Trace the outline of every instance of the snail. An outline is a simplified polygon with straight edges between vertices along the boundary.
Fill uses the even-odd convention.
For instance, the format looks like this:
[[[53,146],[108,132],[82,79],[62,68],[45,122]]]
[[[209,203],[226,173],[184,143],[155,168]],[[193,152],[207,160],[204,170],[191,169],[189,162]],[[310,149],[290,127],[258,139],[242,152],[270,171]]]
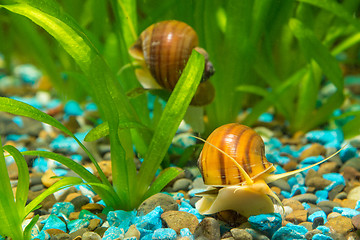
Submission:
[[[249,127],[235,123],[231,123],[222,126],[214,130],[207,139],[201,152],[198,161],[198,166],[202,175],[204,183],[210,187],[204,192],[198,194],[201,198],[195,205],[200,214],[211,214],[227,210],[233,210],[245,217],[266,213],[270,213],[274,212],[274,205],[269,196],[273,197],[280,206],[283,207],[281,202],[277,195],[271,190],[267,184],[274,181],[303,171],[322,163],[338,153],[341,149],[334,154],[310,166],[304,168],[281,174],[269,174],[276,169],[265,157],[265,147],[262,138],[254,130]]]
[[[205,105],[209,103],[213,100],[215,91],[213,85],[208,80],[214,73],[214,68],[211,62],[206,51],[198,46],[198,37],[193,28],[183,22],[173,20],[169,20],[156,23],[145,29],[140,35],[139,39],[130,47],[129,52],[132,57],[137,61],[141,68],[136,70],[137,77],[144,87],[161,88],[171,91],[173,90],[194,48],[205,57],[205,67],[201,82],[191,104],[199,106]]]

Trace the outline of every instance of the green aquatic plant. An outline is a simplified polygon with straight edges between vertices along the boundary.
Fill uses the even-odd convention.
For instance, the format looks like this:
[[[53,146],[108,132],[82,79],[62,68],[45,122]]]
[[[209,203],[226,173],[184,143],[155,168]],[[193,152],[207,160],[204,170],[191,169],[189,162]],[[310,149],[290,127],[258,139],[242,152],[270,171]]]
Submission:
[[[143,107],[137,108],[143,99],[135,99],[129,100],[124,89],[119,83],[116,76],[85,32],[73,19],[61,10],[59,4],[54,1],[37,1],[25,0],[5,4],[2,0],[0,6],[12,12],[25,16],[43,28],[54,37],[74,60],[85,76],[84,81],[88,91],[98,105],[100,113],[103,119],[108,122],[112,158],[113,184],[111,185],[92,156],[77,138],[58,121],[50,116],[26,104],[7,98],[0,98],[0,110],[11,113],[32,118],[51,125],[61,130],[75,139],[88,155],[99,173],[101,180],[97,180],[81,166],[62,156],[52,153],[35,151],[22,153],[50,158],[60,162],[72,169],[90,185],[100,195],[107,205],[116,209],[131,210],[135,208],[146,198],[159,191],[180,172],[177,168],[166,168],[154,181],[154,177],[183,117],[200,81],[204,66],[204,57],[194,50],[185,68],[161,115],[158,123],[154,129],[149,129],[145,123],[148,117],[143,119],[139,113]],[[134,162],[133,143],[143,155],[144,160],[138,173]],[[128,13],[127,9],[131,4],[125,6],[123,2],[119,0],[119,10]],[[120,21],[129,21],[127,17]],[[137,80],[134,84],[138,84]]]
[[[30,202],[31,203],[26,204],[28,198],[29,186],[29,170],[26,161],[21,153],[14,147],[10,145],[2,146],[0,138],[0,180],[2,184],[0,184],[0,219],[1,223],[0,228],[0,235],[4,237],[7,236],[13,239],[26,240],[31,239],[31,230],[37,221],[39,217],[38,215],[32,218],[28,225],[22,230],[22,224],[26,216],[32,211],[40,207],[41,202],[48,196],[61,189],[74,185],[84,183],[80,178],[72,177],[65,178],[60,180],[47,189]],[[4,151],[8,152],[14,159],[18,169],[18,179],[16,193],[14,194],[11,186],[9,177],[6,166]]]

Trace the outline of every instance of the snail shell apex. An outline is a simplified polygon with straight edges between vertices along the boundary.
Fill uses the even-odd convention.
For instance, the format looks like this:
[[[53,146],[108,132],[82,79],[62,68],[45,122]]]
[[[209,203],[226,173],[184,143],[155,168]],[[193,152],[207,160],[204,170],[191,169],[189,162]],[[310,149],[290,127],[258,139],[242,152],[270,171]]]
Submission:
[[[232,159],[230,158],[231,157],[242,167],[251,179],[264,178],[271,172],[275,170],[273,164],[268,161],[265,156],[265,149],[263,140],[256,132],[247,126],[234,123],[224,125],[214,130],[207,139],[202,151],[198,160],[198,165],[206,185],[219,186],[238,185],[244,183],[246,179]],[[224,154],[219,149],[231,156],[229,157]]]

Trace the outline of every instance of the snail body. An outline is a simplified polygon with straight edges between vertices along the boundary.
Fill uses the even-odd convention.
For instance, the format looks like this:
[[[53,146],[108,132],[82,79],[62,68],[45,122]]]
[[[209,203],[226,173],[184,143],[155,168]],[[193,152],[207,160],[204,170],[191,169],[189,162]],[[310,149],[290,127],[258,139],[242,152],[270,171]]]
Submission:
[[[197,90],[201,89],[202,95],[193,105],[204,105],[209,103],[213,100],[214,94],[214,88],[210,82],[206,81],[214,72],[212,64],[208,59],[208,53],[203,49],[198,47],[198,37],[193,28],[183,22],[172,20],[156,23],[145,29],[140,35],[139,39],[130,47],[129,51],[130,55],[136,59],[142,67],[137,73],[138,78],[152,87],[157,88],[164,88],[172,92],[190,56],[193,48],[205,56],[205,67],[202,79],[201,86]],[[151,76],[155,81],[150,81]],[[204,97],[204,91],[206,94]]]
[[[226,210],[233,210],[246,217],[263,213],[270,213],[274,212],[274,206],[272,201],[269,196],[273,197],[277,201],[280,206],[283,206],[277,195],[266,184],[277,180],[303,171],[322,163],[330,158],[337,153],[310,166],[304,168],[281,174],[271,174],[275,169],[272,163],[268,162],[265,156],[265,149],[263,140],[255,131],[244,125],[234,123],[224,125],[214,130],[205,142],[203,149],[198,160],[198,165],[205,184],[209,186],[208,190],[198,195],[203,197],[196,203],[196,207],[201,214],[211,214]]]

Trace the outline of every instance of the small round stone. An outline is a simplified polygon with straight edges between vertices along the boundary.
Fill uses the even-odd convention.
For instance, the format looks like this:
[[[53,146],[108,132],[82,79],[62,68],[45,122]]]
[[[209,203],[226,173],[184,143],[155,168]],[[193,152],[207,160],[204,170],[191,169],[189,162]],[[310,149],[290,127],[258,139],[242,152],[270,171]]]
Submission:
[[[195,230],[194,235],[195,238],[203,237],[204,239],[213,240],[219,240],[220,238],[220,226],[217,220],[213,218],[209,217],[206,217],[199,223]]]
[[[340,216],[338,217],[329,219],[325,224],[325,226],[329,228],[334,230],[336,232],[342,234],[346,234],[354,230],[354,227],[352,223],[351,219],[350,219],[346,217]]]
[[[100,235],[94,232],[85,232],[82,236],[82,240],[101,240],[101,239]]]
[[[177,191],[181,190],[188,191],[192,184],[192,181],[189,179],[185,178],[181,178],[181,179],[176,180],[173,185],[173,191],[177,192]]]
[[[247,231],[243,229],[234,228],[230,230],[232,237],[236,240],[251,240],[253,239],[251,234],[247,232]]]
[[[154,195],[145,200],[139,207],[138,210],[138,214],[140,214],[141,213],[145,215],[155,209],[156,206],[160,206],[163,210],[165,212],[170,210],[174,210],[174,211],[178,210],[178,205],[174,199],[169,195],[162,193],[158,193]]]

